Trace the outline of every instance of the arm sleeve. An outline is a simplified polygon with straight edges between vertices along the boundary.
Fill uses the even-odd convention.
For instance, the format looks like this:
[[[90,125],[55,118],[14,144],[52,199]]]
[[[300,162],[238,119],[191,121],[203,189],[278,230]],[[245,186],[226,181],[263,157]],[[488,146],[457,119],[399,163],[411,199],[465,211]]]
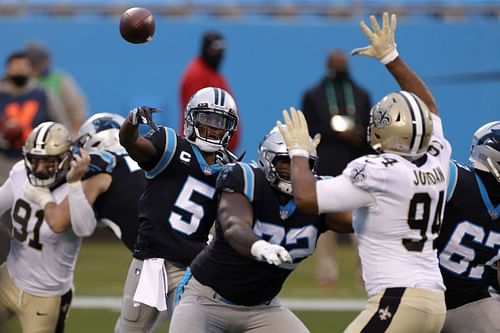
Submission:
[[[343,175],[336,176],[338,177],[319,180],[316,183],[317,200],[319,213],[340,212],[368,206],[374,203],[375,201],[374,197],[368,192],[353,184],[347,176]]]
[[[68,196],[72,228],[75,234],[80,237],[86,237],[91,235],[96,227],[97,221],[93,209],[85,196],[81,181],[72,183],[68,183]]]

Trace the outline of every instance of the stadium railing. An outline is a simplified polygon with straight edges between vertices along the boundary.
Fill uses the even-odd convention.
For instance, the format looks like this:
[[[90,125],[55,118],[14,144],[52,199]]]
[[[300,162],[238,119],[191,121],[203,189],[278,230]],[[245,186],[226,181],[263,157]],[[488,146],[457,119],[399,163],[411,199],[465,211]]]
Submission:
[[[57,15],[66,16],[87,14],[106,15],[118,15],[131,6],[139,6],[148,7],[155,15],[176,16],[186,16],[204,14],[233,18],[248,15],[283,16],[317,15],[335,18],[340,17],[349,17],[377,13],[389,10],[402,16],[407,15],[422,15],[426,16],[459,18],[471,15],[482,16],[500,17],[500,0],[440,0],[436,1],[424,0],[397,0],[393,1],[373,0],[145,0],[139,1],[117,0],[51,0],[0,0],[0,15]]]

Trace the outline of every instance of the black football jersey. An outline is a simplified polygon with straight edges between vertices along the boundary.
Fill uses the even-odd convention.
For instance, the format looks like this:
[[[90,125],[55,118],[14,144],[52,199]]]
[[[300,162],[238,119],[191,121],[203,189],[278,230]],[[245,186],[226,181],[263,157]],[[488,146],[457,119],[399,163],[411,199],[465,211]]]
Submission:
[[[445,295],[447,308],[452,309],[489,296],[488,289],[488,283],[482,278],[485,266],[494,264],[499,259],[500,237],[500,221],[497,215],[487,208],[491,206],[491,201],[481,180],[474,170],[455,161],[450,161],[450,181],[448,191],[448,201],[446,205],[443,222],[438,240],[438,248],[440,267],[446,287]]]
[[[99,221],[104,223],[112,229],[121,239],[128,248],[132,251],[137,238],[138,222],[138,205],[139,199],[146,185],[146,179],[143,171],[135,161],[125,153],[121,153],[106,151],[100,151],[90,153],[91,161],[88,172],[85,177],[90,177],[96,174],[103,173],[107,173],[111,175],[112,179],[110,186],[107,191],[103,193],[98,197],[93,206]]]
[[[139,231],[137,243],[134,252],[134,257],[142,260],[150,258],[162,258],[187,266],[206,245],[208,234],[215,220],[216,212],[216,191],[215,186],[218,173],[221,168],[221,164],[208,165],[198,147],[175,133],[173,129],[165,127],[160,127],[159,131],[151,132],[146,136],[156,147],[159,156],[152,163],[140,165],[146,170],[147,185],[139,203]]]
[[[324,221],[324,216],[316,215],[305,215],[296,210],[295,204],[292,198],[285,206],[280,205],[277,195],[267,181],[263,172],[257,167],[242,163],[226,165],[220,175],[217,184],[217,191],[230,190],[244,194],[252,204],[253,210],[253,230],[257,236],[271,243],[280,245],[287,249],[293,259],[293,263],[275,266],[243,256],[236,252],[224,238],[220,225],[216,222],[216,237],[210,244],[191,264],[192,275],[203,284],[211,287],[224,298],[235,304],[250,306],[269,301],[279,293],[285,280],[301,261],[313,253],[320,233],[325,230]]]

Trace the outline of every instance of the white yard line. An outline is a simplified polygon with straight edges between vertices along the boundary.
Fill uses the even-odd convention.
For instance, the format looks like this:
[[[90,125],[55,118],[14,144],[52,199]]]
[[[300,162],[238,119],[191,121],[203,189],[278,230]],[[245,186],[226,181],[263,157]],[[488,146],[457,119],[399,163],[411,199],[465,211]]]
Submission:
[[[281,298],[280,299],[284,305],[293,310],[327,311],[357,311],[363,309],[366,303],[366,299],[353,299],[349,298],[345,299],[317,299]],[[121,304],[121,297],[76,297],[73,301],[71,306],[74,308],[86,309],[95,308],[102,308],[116,310],[120,310]]]

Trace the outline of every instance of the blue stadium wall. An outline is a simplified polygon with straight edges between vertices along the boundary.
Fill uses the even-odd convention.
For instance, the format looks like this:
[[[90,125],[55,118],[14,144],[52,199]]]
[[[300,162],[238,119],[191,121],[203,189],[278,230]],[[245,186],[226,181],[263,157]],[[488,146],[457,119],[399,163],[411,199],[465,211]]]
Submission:
[[[178,83],[182,72],[188,62],[198,52],[200,36],[205,29],[218,29],[226,35],[228,51],[222,70],[230,82],[240,108],[243,139],[241,147],[247,150],[246,161],[254,159],[259,141],[281,116],[281,110],[292,105],[299,106],[304,90],[317,82],[325,72],[325,59],[328,51],[333,48],[347,50],[366,45],[367,41],[358,26],[359,18],[334,21],[308,18],[273,20],[258,17],[228,20],[205,16],[178,19],[157,17],[156,33],[152,42],[140,45],[128,44],[120,38],[118,31],[118,17],[80,16],[70,18],[21,16],[0,18],[0,56],[3,60],[9,53],[22,47],[26,42],[37,40],[44,42],[52,50],[55,64],[71,73],[81,85],[88,99],[91,113],[107,111],[126,115],[129,109],[138,105],[153,105],[161,107],[163,112],[156,117],[159,122],[177,129],[179,116]],[[443,21],[438,19],[418,17],[399,20],[397,35],[398,48],[405,59],[423,78],[427,79],[440,107],[446,134],[455,149],[453,155],[457,160],[466,161],[472,133],[481,123],[500,119],[498,101],[500,94],[500,79],[493,77],[488,80],[440,82],[435,77],[469,73],[500,73],[500,20],[470,17],[462,21]],[[364,57],[351,57],[351,67],[354,78],[370,92],[374,102],[390,91],[399,89],[397,85],[378,61]]]

